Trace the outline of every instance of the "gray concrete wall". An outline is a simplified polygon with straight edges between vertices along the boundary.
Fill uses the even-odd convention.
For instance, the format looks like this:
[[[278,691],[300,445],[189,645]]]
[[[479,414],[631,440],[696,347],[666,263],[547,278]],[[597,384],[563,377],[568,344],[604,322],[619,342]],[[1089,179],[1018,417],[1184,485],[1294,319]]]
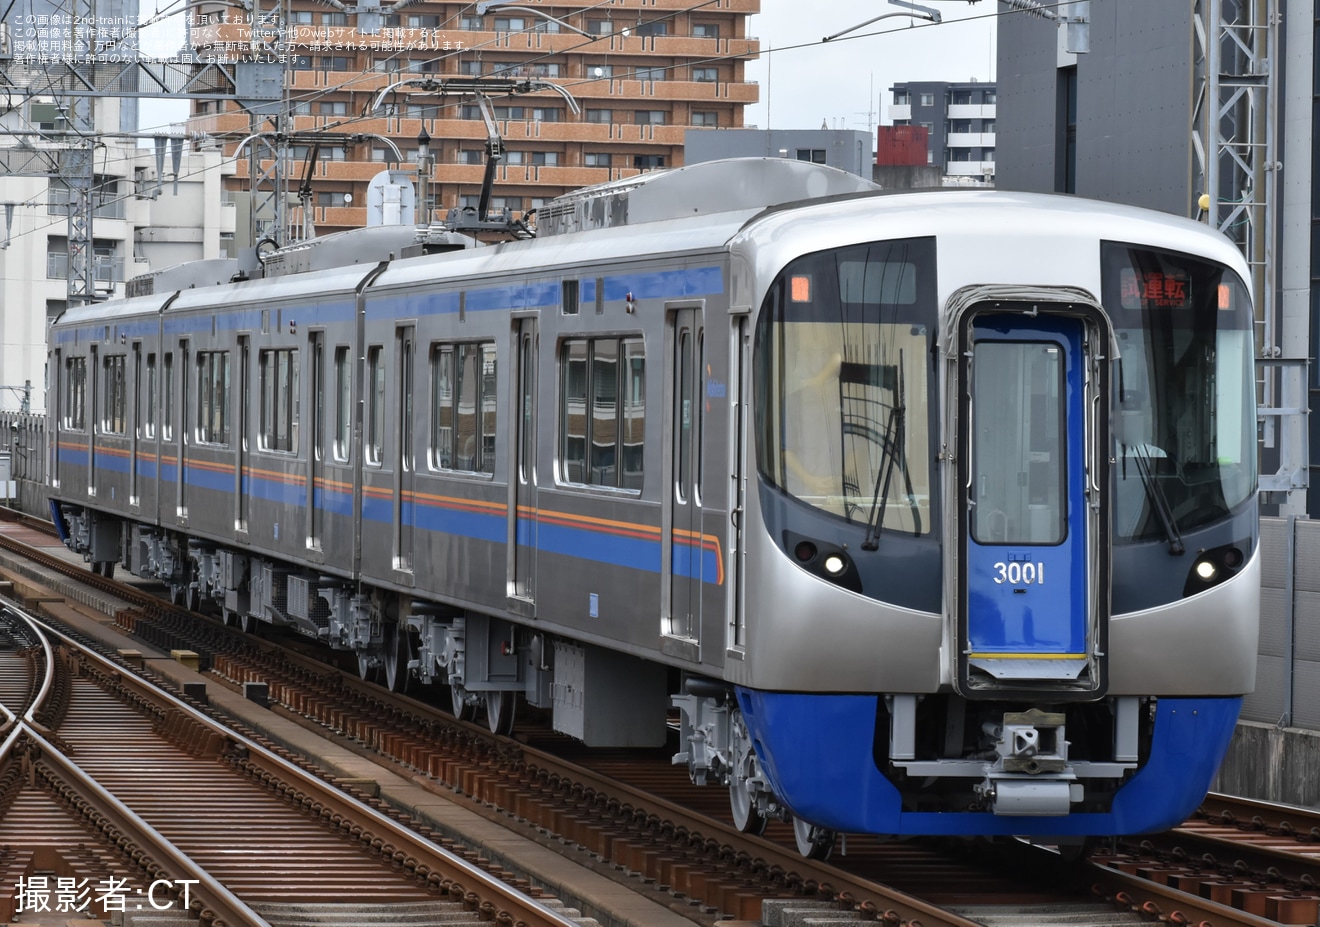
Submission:
[[[794,159],[798,150],[825,150],[827,165],[870,179],[873,161],[873,137],[865,131],[818,129],[783,130],[731,129],[688,129],[685,134],[684,164],[689,165],[701,162],[737,157],[784,157]]]
[[[1056,191],[1063,126],[1059,98],[1059,68],[1075,65],[1077,72],[1076,191],[1079,196],[1143,206],[1187,216],[1190,204],[1192,49],[1191,7],[1137,0],[1118,0],[1091,6],[1091,52],[1068,56],[1060,44],[1063,32],[1046,20],[1025,16],[1002,16],[998,28],[997,187],[1038,193]]]

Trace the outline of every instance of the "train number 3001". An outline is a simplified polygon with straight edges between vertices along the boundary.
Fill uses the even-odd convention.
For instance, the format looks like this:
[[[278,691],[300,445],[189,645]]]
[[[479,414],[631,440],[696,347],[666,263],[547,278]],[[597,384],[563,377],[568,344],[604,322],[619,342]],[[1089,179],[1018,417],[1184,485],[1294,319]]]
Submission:
[[[995,584],[1029,585],[1044,583],[1044,564],[1039,562],[996,562],[993,566]]]

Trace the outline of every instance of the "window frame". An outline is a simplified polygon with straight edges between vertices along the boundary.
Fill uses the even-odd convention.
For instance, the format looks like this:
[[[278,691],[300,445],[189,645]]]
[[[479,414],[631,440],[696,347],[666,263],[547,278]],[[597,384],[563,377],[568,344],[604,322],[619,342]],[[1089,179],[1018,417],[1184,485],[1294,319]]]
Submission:
[[[558,381],[557,435],[555,470],[557,483],[567,486],[640,495],[644,486],[644,469],[646,414],[645,338],[639,334],[622,334],[599,337],[577,337],[561,339],[557,349]],[[611,346],[601,363],[613,363],[614,379],[609,383],[601,382],[598,348],[605,345]],[[593,453],[608,446],[612,451],[611,463],[606,467],[598,466]],[[613,417],[602,416],[600,406],[609,396],[602,390],[607,386],[612,389]],[[582,430],[576,434],[573,429],[574,403],[579,403]],[[607,445],[597,440],[597,428],[604,432],[613,430],[613,440]],[[642,424],[640,435],[634,433],[632,427],[638,420]],[[580,442],[580,452],[570,450],[574,441]],[[610,479],[601,479],[601,470],[609,471]],[[630,448],[641,449],[640,453],[630,453]],[[635,469],[629,469],[629,462],[636,463]]]
[[[300,365],[299,348],[265,348],[258,351],[258,376],[259,402],[257,448],[264,452],[295,456],[299,451],[298,429],[299,419],[299,385]]]
[[[493,339],[459,341],[437,341],[430,344],[427,356],[430,380],[429,432],[426,459],[430,471],[493,478],[499,441],[498,401],[499,373],[497,345]],[[465,414],[462,408],[471,400],[471,454],[460,457],[458,444]],[[474,375],[471,394],[466,392],[465,372]],[[475,368],[468,368],[469,360],[475,362]]]

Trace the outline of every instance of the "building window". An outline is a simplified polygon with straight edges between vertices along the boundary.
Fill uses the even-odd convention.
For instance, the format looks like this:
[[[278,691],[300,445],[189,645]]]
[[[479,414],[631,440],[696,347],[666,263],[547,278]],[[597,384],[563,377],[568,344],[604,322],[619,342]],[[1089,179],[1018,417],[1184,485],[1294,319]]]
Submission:
[[[592,19],[587,21],[587,26],[586,31],[592,35],[609,35],[613,33],[613,25],[611,20]]]
[[[71,357],[66,362],[66,394],[68,399],[64,417],[64,428],[71,430],[83,431],[86,426],[86,357]]]
[[[430,463],[433,469],[452,470],[493,474],[497,428],[496,408],[497,392],[496,350],[493,342],[480,343],[433,344],[430,353],[432,383]]]
[[[796,159],[800,161],[805,161],[818,164],[826,164],[826,149],[796,149]]]
[[[696,82],[716,82],[718,79],[718,69],[713,67],[694,67],[692,70],[692,80]]]
[[[347,462],[350,456],[352,412],[353,407],[351,385],[351,360],[348,346],[338,346],[335,352],[335,388],[337,397],[334,442],[334,454],[336,461]]]
[[[645,364],[643,342],[639,339],[577,339],[564,342],[560,356],[560,478],[566,482],[641,490],[643,466]]]
[[[470,16],[462,16],[459,21],[459,29],[466,31],[484,31],[484,25],[482,16]]]
[[[506,163],[539,166],[554,166],[558,164],[558,152],[524,151],[511,151],[505,153]]]
[[[126,355],[112,355],[102,358],[103,378],[100,393],[103,397],[103,411],[101,427],[103,433],[115,435],[125,435],[127,428],[127,410]]]
[[[321,17],[322,25],[330,27],[343,27],[348,25],[346,13],[340,12],[322,12]]]
[[[635,79],[641,81],[661,81],[667,79],[667,69],[660,67],[637,67],[634,72]]]
[[[947,127],[948,132],[956,134],[967,134],[972,132],[972,125],[971,120],[959,119],[961,120],[950,120]]]
[[[981,132],[988,134],[995,134],[995,120],[983,120]]]
[[[633,169],[644,170],[658,169],[665,167],[665,156],[661,155],[633,155]]]
[[[964,91],[954,91],[952,94],[952,105],[971,105],[972,101],[970,91],[962,90]]]
[[[1077,66],[1059,68],[1057,78],[1056,123],[1059,127],[1055,156],[1055,192],[1076,193],[1077,153],[1076,133],[1078,116],[1077,99]]]
[[[586,74],[588,78],[597,79],[605,79],[613,77],[613,69],[612,65],[604,64],[589,64],[586,68]]]
[[[344,56],[323,56],[321,60],[322,70],[339,72],[352,70],[352,58]]]
[[[911,102],[911,98],[909,92],[906,90],[899,90],[894,92],[893,103],[900,106],[908,106]]]
[[[228,445],[230,440],[229,394],[230,390],[230,359],[228,351],[197,352],[198,414],[197,441],[205,444]]]
[[[483,62],[479,60],[466,60],[459,62],[459,74],[467,76],[479,76],[482,74]]]
[[[295,55],[290,59],[293,70],[311,70],[314,66],[312,56],[308,55]]]
[[[365,434],[365,463],[375,466],[380,466],[383,460],[385,429],[385,421],[388,413],[386,405],[386,375],[382,346],[374,345],[367,350],[367,391]]]
[[[318,103],[318,114],[323,115],[347,115],[348,109],[348,105],[346,101],[322,101]]]
[[[588,152],[584,154],[584,165],[588,167],[611,167],[612,157],[611,153],[605,152]]]
[[[662,36],[667,35],[668,23],[664,21],[644,23],[638,25],[634,30],[636,35],[645,37]]]
[[[613,111],[610,109],[587,109],[585,121],[589,123],[608,124],[613,122]]]
[[[720,25],[712,23],[696,23],[692,25],[692,35],[695,37],[719,38],[720,32]]]
[[[919,105],[925,107],[935,106],[935,98],[933,93],[923,93],[919,95]]]
[[[461,149],[458,153],[458,163],[470,165],[483,165],[487,159],[484,151],[479,149]]]
[[[713,127],[718,126],[718,113],[714,111],[694,111],[691,115],[691,122],[692,126]]]
[[[666,111],[651,110],[647,111],[638,110],[634,112],[634,123],[638,125],[662,125],[666,124],[668,115]]]
[[[984,94],[984,104],[992,105],[997,102],[997,92],[993,91],[986,91]]]
[[[312,12],[308,11],[294,11],[290,13],[290,22],[296,25],[312,25],[314,21]]]
[[[294,453],[298,451],[297,435],[299,362],[296,350],[292,349],[262,350],[259,354],[260,409],[258,445],[261,450]]]
[[[422,28],[437,28],[441,26],[441,16],[437,15],[410,15],[406,17],[406,24],[407,28],[415,29]]]
[[[526,20],[520,17],[496,17],[494,20],[494,28],[496,32],[523,32],[526,28]]]

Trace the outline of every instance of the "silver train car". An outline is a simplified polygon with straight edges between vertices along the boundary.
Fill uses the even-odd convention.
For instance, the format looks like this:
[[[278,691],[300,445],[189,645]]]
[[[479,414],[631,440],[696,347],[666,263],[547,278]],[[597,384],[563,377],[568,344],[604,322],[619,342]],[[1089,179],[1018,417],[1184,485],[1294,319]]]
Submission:
[[[694,781],[728,788],[734,822],[749,832],[792,818],[802,853],[826,855],[837,833],[1030,835],[1062,839],[1157,830],[1181,821],[1204,796],[1255,676],[1259,587],[1252,309],[1246,264],[1228,240],[1189,220],[1085,200],[976,190],[883,194],[855,176],[796,161],[761,159],[690,166],[586,189],[543,208],[537,238],[483,246],[457,235],[374,228],[267,255],[251,280],[224,263],[160,274],[127,299],[68,310],[50,329],[48,474],[52,512],[69,545],[105,575],[119,566],[247,628],[273,622],[357,655],[360,671],[398,689],[410,680],[448,687],[454,712],[508,732],[520,700],[548,711],[554,727],[591,745],[657,747],[673,737]]]

